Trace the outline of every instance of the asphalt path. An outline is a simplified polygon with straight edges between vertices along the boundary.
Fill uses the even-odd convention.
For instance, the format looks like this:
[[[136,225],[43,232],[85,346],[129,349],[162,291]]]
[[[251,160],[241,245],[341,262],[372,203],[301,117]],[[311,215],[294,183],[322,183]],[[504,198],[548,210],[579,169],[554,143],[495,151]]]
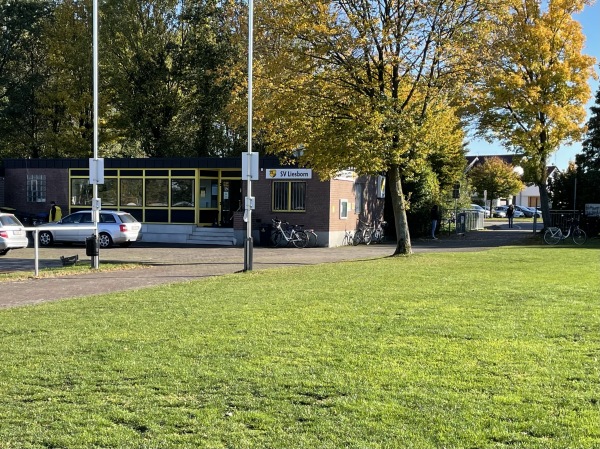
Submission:
[[[0,308],[30,305],[48,301],[144,288],[163,284],[203,279],[208,277],[242,272],[244,268],[244,249],[239,247],[215,247],[184,245],[149,244],[139,242],[128,248],[109,248],[100,250],[100,266],[104,263],[142,263],[144,268],[104,272],[92,270],[84,274],[58,276],[49,278],[35,278],[34,265],[35,252],[33,248],[10,251],[7,255],[0,258],[0,273],[20,271],[32,272],[28,280],[0,282]],[[395,248],[394,244],[372,244],[334,248],[280,248],[254,247],[252,255],[252,271],[276,268],[378,258],[391,256]],[[442,232],[438,239],[413,239],[412,244],[414,253],[453,251],[480,251],[495,247],[519,244],[534,239],[531,223],[517,224],[510,230],[504,222],[493,222],[482,231],[473,231],[461,236]],[[39,249],[39,268],[63,267],[59,257],[79,255],[79,261],[92,261],[85,255],[85,246],[58,245],[54,247]]]

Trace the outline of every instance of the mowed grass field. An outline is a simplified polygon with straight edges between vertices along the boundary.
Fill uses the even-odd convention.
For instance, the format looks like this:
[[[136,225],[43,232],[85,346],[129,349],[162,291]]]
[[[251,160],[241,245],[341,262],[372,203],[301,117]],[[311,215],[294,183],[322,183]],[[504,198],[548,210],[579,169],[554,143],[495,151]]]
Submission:
[[[571,247],[510,247],[481,252],[430,254],[246,273],[119,294],[84,298],[0,311],[0,448],[399,448],[458,448],[596,449],[600,447],[600,250],[596,247]]]

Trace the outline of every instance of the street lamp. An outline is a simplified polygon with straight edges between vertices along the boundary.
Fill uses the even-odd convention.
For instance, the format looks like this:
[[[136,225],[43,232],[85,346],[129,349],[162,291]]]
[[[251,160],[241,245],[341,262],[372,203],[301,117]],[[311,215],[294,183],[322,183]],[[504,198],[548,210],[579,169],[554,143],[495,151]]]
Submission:
[[[248,135],[247,156],[247,194],[245,204],[244,220],[246,221],[246,237],[244,243],[244,271],[251,271],[253,260],[252,252],[253,248],[252,233],[252,210],[254,206],[252,191],[252,148],[253,120],[253,106],[252,102],[253,96],[253,0],[249,0],[248,3],[248,99]]]

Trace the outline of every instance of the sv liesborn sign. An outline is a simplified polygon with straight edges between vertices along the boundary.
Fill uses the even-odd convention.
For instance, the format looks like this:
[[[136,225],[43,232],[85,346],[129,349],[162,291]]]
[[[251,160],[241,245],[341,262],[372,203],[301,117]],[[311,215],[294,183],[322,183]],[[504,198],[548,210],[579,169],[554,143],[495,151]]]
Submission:
[[[267,179],[312,179],[312,169],[289,169],[280,168],[276,169],[267,169]]]

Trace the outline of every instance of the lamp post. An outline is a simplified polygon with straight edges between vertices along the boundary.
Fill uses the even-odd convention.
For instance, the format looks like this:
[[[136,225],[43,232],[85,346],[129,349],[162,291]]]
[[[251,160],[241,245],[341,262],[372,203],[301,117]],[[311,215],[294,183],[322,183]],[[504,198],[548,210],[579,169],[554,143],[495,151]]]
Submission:
[[[93,0],[93,157],[94,165],[93,169],[96,171],[96,179],[93,183],[93,193],[94,205],[99,204],[98,195],[98,182],[97,180],[98,162],[98,89],[99,79],[98,72],[98,0]],[[98,245],[98,226],[99,210],[95,210],[95,205],[92,211],[94,227],[94,235],[95,245]],[[92,260],[93,268],[98,269],[99,265],[99,256],[92,255]],[[90,170],[93,168],[90,166]]]
[[[246,222],[246,237],[244,243],[244,271],[251,271],[253,262],[252,249],[253,251],[252,230],[252,210],[253,206],[252,197],[252,183],[251,178],[252,166],[251,162],[252,158],[253,110],[253,106],[252,102],[253,98],[253,0],[249,0],[248,3],[248,94],[248,135],[247,156],[248,160],[247,187],[244,218]]]

